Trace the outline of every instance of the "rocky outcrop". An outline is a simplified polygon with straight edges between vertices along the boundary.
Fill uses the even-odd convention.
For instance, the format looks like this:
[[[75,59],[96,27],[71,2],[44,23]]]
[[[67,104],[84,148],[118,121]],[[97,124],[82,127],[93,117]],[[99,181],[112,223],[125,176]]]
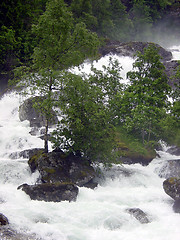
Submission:
[[[163,186],[164,190],[166,193],[167,194],[172,198],[175,200],[179,200],[180,198],[180,178],[178,178],[172,177],[167,179],[163,182]]]
[[[108,54],[116,54],[119,56],[125,56],[134,57],[138,50],[139,51],[143,53],[144,48],[147,48],[150,44],[154,44],[153,43],[145,42],[130,42],[126,43],[117,41],[108,41],[105,46],[100,49],[100,52],[102,56],[104,56]],[[159,53],[162,58],[163,63],[164,62],[169,61],[172,59],[172,54],[171,52],[166,50],[159,45],[157,44],[154,45],[159,49]]]
[[[27,149],[22,151],[16,152],[11,153],[9,156],[11,159],[26,158],[31,158],[32,156],[40,151],[44,151],[44,149],[40,148],[35,148],[31,149]]]
[[[176,199],[173,205],[173,209],[175,213],[180,213],[180,199],[177,200]]]
[[[133,155],[135,156],[125,157],[121,157],[120,160],[123,164],[132,164],[139,163],[144,166],[146,166],[155,158],[155,154],[153,157],[147,157],[140,155]]]
[[[180,159],[175,159],[177,160],[166,160],[162,166],[159,170],[159,171],[158,175],[163,178],[172,178],[170,177],[180,178]]]
[[[150,219],[149,221],[147,214],[139,208],[129,208],[127,209],[126,210],[126,211],[139,221],[141,224],[145,224],[150,223]]]
[[[175,72],[177,67],[180,65],[178,61],[172,60],[172,53],[168,50],[165,49],[158,44],[156,44],[149,42],[127,42],[127,43],[116,41],[107,41],[105,45],[100,49],[100,53],[103,57],[104,56],[108,54],[115,54],[119,56],[128,56],[134,58],[134,57],[138,51],[143,53],[145,47],[146,49],[150,44],[154,44],[158,49],[163,63],[165,67],[165,71],[169,79],[169,85],[172,87],[174,87],[174,83],[177,81],[173,79],[171,79],[172,74],[173,76]]]
[[[32,172],[36,171],[37,169],[40,173],[42,182],[44,183],[71,182],[81,187],[90,184],[96,176],[96,174],[94,169],[90,164],[90,162],[85,159],[81,157],[76,156],[73,154],[67,155],[63,152],[61,151],[55,151],[48,153],[44,153],[43,151],[39,151],[39,152],[30,158],[28,162]]]
[[[180,156],[180,148],[176,146],[174,146],[170,147],[167,151],[169,153],[173,155]]]
[[[55,184],[49,183],[45,183],[41,184],[33,185],[24,184],[18,187],[18,189],[22,189],[25,193],[29,195],[32,200],[46,201],[49,202],[54,201],[52,202],[69,201],[75,201],[77,197],[78,193],[78,187],[71,183],[53,183]]]
[[[96,180],[95,182],[96,173],[94,169],[91,165],[89,161],[73,154],[67,155],[63,152],[59,150],[48,153],[44,153],[43,150],[39,150],[35,154],[31,156],[28,162],[31,170],[33,172],[37,170],[39,171],[40,175],[39,183],[34,185],[23,184],[17,188],[20,189],[30,196],[30,198],[34,200],[59,202],[62,201],[75,201],[77,197],[78,193],[78,186],[83,187],[95,188],[97,185]]]
[[[166,179],[163,183],[163,187],[165,192],[172,198],[175,200],[173,206],[173,208],[174,212],[179,213],[180,213],[180,178],[171,177],[171,178]]]
[[[39,238],[37,238],[33,235],[28,235],[21,233],[19,233],[13,229],[8,225],[4,226],[1,226],[0,229],[0,239],[3,240],[43,240]]]
[[[38,110],[39,109],[34,107],[35,102],[37,105],[42,103],[43,98],[41,97],[34,97],[26,100],[24,102],[19,108],[19,117],[21,121],[27,120],[30,122],[30,126],[35,128],[39,128],[40,127],[45,126],[46,120],[45,116]],[[52,116],[50,123],[49,121],[49,126],[51,126],[58,123],[58,119],[55,112],[52,110],[51,114],[53,117]]]
[[[6,225],[10,224],[9,223],[9,222],[6,216],[4,216],[1,212],[0,214],[0,224],[1,226]]]

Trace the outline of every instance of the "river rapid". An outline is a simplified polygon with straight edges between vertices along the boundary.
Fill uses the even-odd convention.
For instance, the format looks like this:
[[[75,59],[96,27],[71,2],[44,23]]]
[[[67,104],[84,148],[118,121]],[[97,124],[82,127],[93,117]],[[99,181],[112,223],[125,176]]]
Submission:
[[[27,159],[11,159],[12,153],[31,148],[43,147],[43,141],[36,136],[29,135],[30,130],[29,121],[20,122],[18,115],[18,110],[19,106],[23,101],[23,97],[13,91],[3,96],[0,100],[0,186],[0,213],[3,213],[9,219],[10,227],[18,232],[28,234],[34,239],[45,240],[180,240],[180,230],[179,226],[180,218],[180,214],[174,213],[172,209],[173,201],[164,191],[162,186],[164,179],[159,177],[163,165],[166,160],[179,158],[167,153],[167,146],[163,145],[163,151],[158,152],[160,157],[156,158],[147,166],[143,166],[139,164],[129,165],[116,165],[109,169],[102,169],[103,177],[98,186],[94,190],[83,187],[79,189],[79,194],[76,202],[70,203],[66,201],[58,203],[30,200],[29,196],[22,191],[16,188],[23,183],[34,184],[40,175],[37,171],[32,175],[27,163]],[[142,224],[135,218],[127,212],[127,208],[139,208],[146,213],[151,223]],[[122,63],[123,68],[122,75],[125,81],[125,73],[132,68],[133,59],[126,57],[122,57],[118,60]],[[174,59],[180,59],[180,55],[177,49],[180,50],[180,46],[175,46],[171,48],[172,50]],[[107,62],[107,56],[94,65],[98,67]],[[85,72],[90,71],[88,63],[85,67]],[[3,238],[0,234],[0,239],[4,240],[9,238]]]

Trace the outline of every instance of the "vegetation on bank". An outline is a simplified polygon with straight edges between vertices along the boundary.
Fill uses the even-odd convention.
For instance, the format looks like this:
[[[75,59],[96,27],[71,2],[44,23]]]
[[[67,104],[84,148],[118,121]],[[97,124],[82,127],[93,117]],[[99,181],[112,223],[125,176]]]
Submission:
[[[54,146],[95,161],[107,160],[112,158],[117,159],[121,156],[132,157],[137,155],[149,158],[154,156],[153,148],[160,139],[164,139],[179,144],[178,137],[180,112],[179,105],[179,84],[176,88],[176,91],[172,91],[169,86],[167,77],[164,71],[164,67],[160,60],[157,48],[152,44],[142,53],[137,53],[137,58],[134,64],[134,69],[127,74],[131,85],[121,84],[121,67],[117,61],[110,59],[109,64],[101,71],[92,67],[91,74],[78,76],[69,72],[68,67],[77,66],[87,58],[96,58],[100,43],[99,38],[108,38],[121,40],[138,39],[149,34],[154,21],[160,17],[166,7],[170,5],[175,1],[160,0],[156,1],[125,1],[115,0],[111,1],[93,0],[86,1],[80,0],[65,1],[61,0],[35,0],[31,8],[26,1],[18,0],[6,6],[4,1],[0,4],[8,14],[2,22],[2,26],[0,34],[1,56],[1,69],[4,73],[15,68],[15,73],[18,80],[23,79],[22,84],[30,88],[34,97],[37,93],[45,98],[39,103],[35,103],[36,107],[44,114],[46,119],[45,144],[45,151],[48,152],[49,123],[52,117],[51,108],[61,109],[57,113],[61,118],[51,140]],[[173,97],[174,103],[169,102],[168,97]],[[179,68],[175,77],[179,78]]]
[[[74,24],[82,23],[86,25],[86,28],[93,32],[96,32],[101,39],[106,38],[122,41],[133,41],[137,40],[146,41],[149,39],[154,39],[155,27],[158,21],[166,15],[170,7],[175,7],[177,9],[179,5],[179,1],[175,0],[133,0],[129,1],[125,0],[62,0],[64,1],[59,1],[62,6],[66,6],[73,17],[74,21]],[[54,4],[52,0],[13,0],[15,1],[7,0],[2,0],[0,4],[0,70],[1,74],[8,73],[16,66],[22,63],[31,64],[33,50],[38,44],[38,36],[32,29],[32,25],[37,23],[40,16],[46,11],[46,5]],[[172,29],[172,22],[170,26]]]

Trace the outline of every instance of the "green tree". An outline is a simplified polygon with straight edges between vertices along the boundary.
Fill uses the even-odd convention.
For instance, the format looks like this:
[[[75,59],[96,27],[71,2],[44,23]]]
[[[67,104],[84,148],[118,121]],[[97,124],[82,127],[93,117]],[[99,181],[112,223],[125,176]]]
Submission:
[[[112,154],[113,147],[115,146],[115,129],[113,125],[114,119],[112,108],[114,98],[116,94],[122,91],[122,87],[119,81],[120,79],[120,68],[117,62],[110,59],[109,67],[104,66],[104,70],[102,71],[92,68],[92,73],[88,75],[79,76],[67,73],[62,82],[63,88],[59,97],[59,101],[62,119],[61,120],[58,128],[54,133],[54,141],[56,146],[65,149],[69,152],[80,153],[85,157],[94,161],[106,161]]]
[[[31,67],[27,69],[30,72],[26,76],[25,84],[29,85],[33,95],[38,94],[45,97],[43,101],[37,105],[44,114],[46,118],[45,147],[45,151],[48,151],[48,136],[49,122],[51,118],[51,111],[55,101],[53,91],[61,89],[61,81],[62,75],[61,71],[72,66],[78,65],[84,61],[88,57],[95,56],[99,43],[97,35],[88,31],[83,23],[74,24],[74,20],[71,13],[63,0],[52,0],[47,2],[46,11],[41,15],[37,24],[33,26],[33,32],[37,38],[38,44],[34,49],[33,56],[32,54],[33,63]],[[20,73],[25,71],[25,67],[20,67],[16,72],[20,71]]]
[[[97,27],[97,20],[96,16],[93,15],[92,6],[92,0],[72,0],[72,1],[70,6],[74,17],[77,22],[84,22],[86,25],[88,29],[93,30]]]
[[[31,1],[27,0],[2,0],[0,4],[0,27],[1,25],[0,34],[1,40],[0,44],[2,44],[3,39],[7,38],[7,43],[5,42],[4,46],[0,46],[4,53],[0,57],[1,64],[3,62],[2,68],[7,72],[13,68],[16,61],[16,67],[20,61],[29,61],[32,50],[34,46],[34,39],[31,33],[31,26],[34,21],[36,21],[39,15],[43,11],[46,0],[35,0]],[[8,44],[10,41],[10,33],[11,35],[11,53],[9,50]],[[13,37],[12,35],[13,32]]]
[[[150,13],[150,6],[148,6],[145,0],[138,0],[134,1],[134,4],[130,11],[130,15],[133,23],[132,38],[134,38],[136,40],[140,40],[142,41],[143,39],[147,40],[151,33],[151,29],[153,21],[153,20]]]
[[[113,21],[113,26],[109,31],[109,36],[114,39],[122,41],[126,41],[129,40],[130,34],[130,33],[133,29],[132,21],[130,19],[128,14],[127,13],[125,5],[119,0],[111,0],[111,5],[109,10],[111,15],[112,23]]]
[[[130,86],[126,90],[123,97],[122,102],[122,106],[121,110],[122,116],[124,113],[124,124],[127,130],[135,133],[141,135],[143,143],[150,141],[152,136],[154,139],[159,137],[161,127],[160,124],[160,120],[166,115],[167,107],[169,106],[168,97],[170,90],[168,83],[168,79],[164,71],[164,66],[160,60],[160,55],[158,54],[158,50],[152,43],[148,48],[144,49],[144,54],[140,53],[137,54],[137,58],[133,66],[135,70],[128,72],[127,76],[130,81]]]

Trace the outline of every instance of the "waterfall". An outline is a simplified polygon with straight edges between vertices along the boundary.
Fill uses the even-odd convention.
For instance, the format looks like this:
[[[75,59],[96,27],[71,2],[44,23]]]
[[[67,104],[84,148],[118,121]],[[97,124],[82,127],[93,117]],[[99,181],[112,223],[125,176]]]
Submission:
[[[27,163],[27,159],[10,159],[12,153],[31,148],[43,147],[43,141],[36,136],[29,135],[30,130],[29,121],[20,122],[18,115],[18,109],[23,100],[18,93],[13,92],[4,95],[0,101],[0,173],[0,212],[7,216],[11,227],[17,231],[22,233],[29,234],[35,237],[32,239],[47,240],[153,240],[179,240],[180,232],[179,224],[180,220],[180,215],[173,212],[172,207],[173,201],[164,191],[162,187],[163,179],[158,176],[161,170],[164,161],[172,159],[177,159],[177,157],[167,153],[165,148],[157,153],[161,156],[156,158],[147,166],[143,166],[139,164],[127,165],[116,165],[109,169],[101,168],[104,178],[94,190],[83,187],[79,188],[79,194],[76,202],[70,203],[66,201],[58,203],[30,200],[29,196],[16,188],[23,183],[34,184],[39,176],[38,172],[31,174],[30,170]],[[130,208],[138,208],[147,214],[149,221],[147,224],[142,224],[126,210]],[[126,57],[117,57],[124,68],[122,75],[132,68],[133,59]],[[107,56],[94,65],[98,67],[107,62]],[[84,71],[90,71],[90,64],[85,64]]]

